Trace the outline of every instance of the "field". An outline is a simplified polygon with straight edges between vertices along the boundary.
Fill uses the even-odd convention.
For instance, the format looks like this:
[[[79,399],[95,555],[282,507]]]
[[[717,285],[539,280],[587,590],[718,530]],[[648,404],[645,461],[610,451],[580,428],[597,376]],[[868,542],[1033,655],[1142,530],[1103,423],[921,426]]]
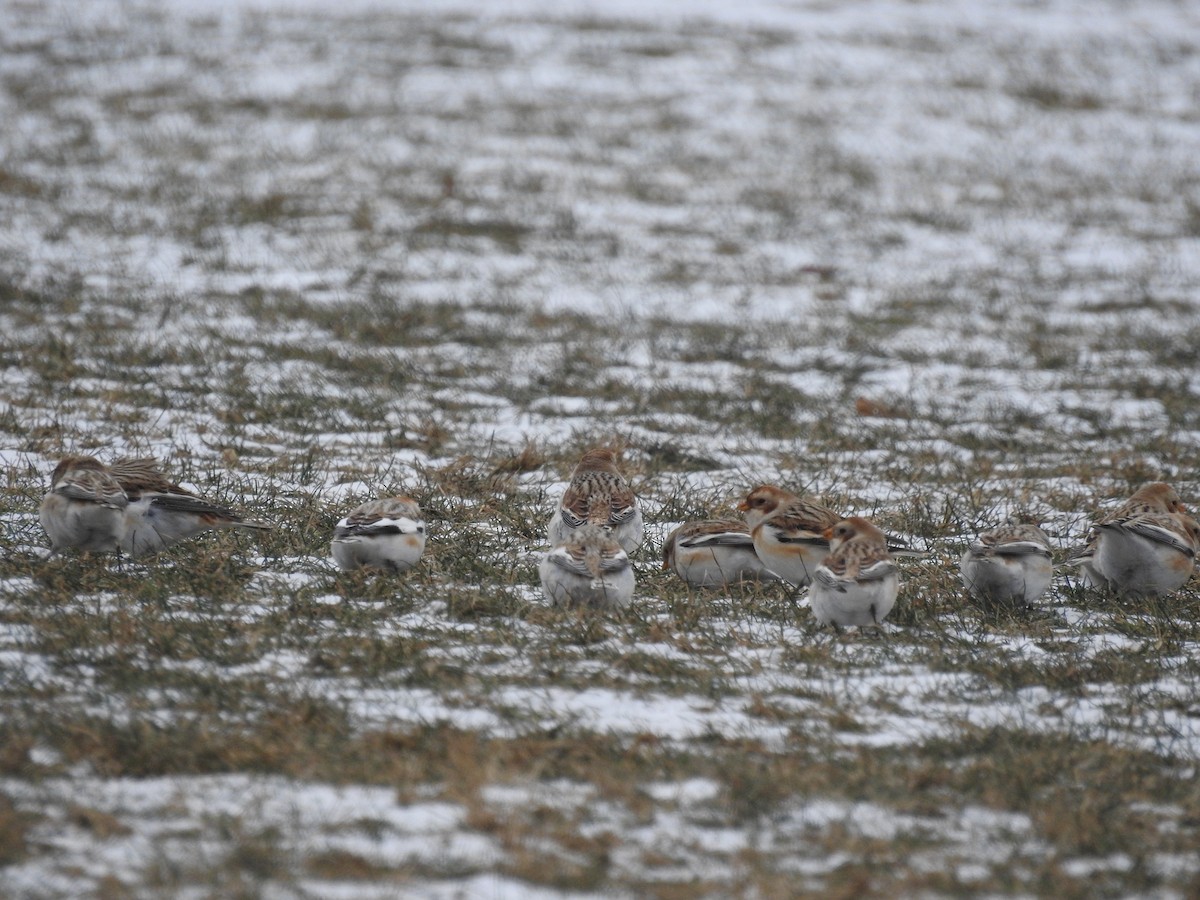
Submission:
[[[0,9],[0,896],[144,898],[1101,896],[1196,897],[1200,887],[1200,592],[1135,604],[1088,592],[1065,570],[1036,609],[1000,613],[969,602],[955,569],[967,541],[1013,514],[1039,517],[1063,559],[1098,516],[1147,480],[1166,479],[1200,506],[1200,12],[1186,4],[910,2],[392,2],[290,0],[12,0]],[[902,594],[882,636],[817,630],[804,600],[779,586],[700,595],[660,568],[662,538],[680,521],[728,512],[759,482],[775,482],[876,520],[930,553],[904,562]],[[69,453],[152,455],[197,492],[277,525],[272,533],[207,535],[146,562],[73,554],[50,558],[36,511],[57,459]],[[616,445],[649,522],[632,610],[592,617],[548,608],[536,583],[546,524],[583,449]],[[418,499],[430,525],[429,549],[416,571],[391,578],[338,574],[328,557],[332,524],[359,501],[399,491]]]

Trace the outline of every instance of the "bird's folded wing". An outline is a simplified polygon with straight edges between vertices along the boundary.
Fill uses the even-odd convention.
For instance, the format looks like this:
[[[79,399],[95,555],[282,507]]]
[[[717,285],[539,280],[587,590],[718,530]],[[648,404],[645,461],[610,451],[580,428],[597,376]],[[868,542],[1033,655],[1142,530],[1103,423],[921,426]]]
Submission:
[[[782,527],[769,522],[759,526],[770,531],[776,542],[786,544],[804,544],[829,546],[829,542],[822,533],[797,527]]]
[[[199,515],[211,515],[223,518],[240,519],[238,515],[229,509],[221,507],[199,498],[187,495],[177,494],[157,494],[150,498],[150,509],[194,514]]]
[[[693,535],[680,540],[679,544],[684,547],[725,546],[736,546],[753,547],[753,537],[747,532],[724,531]]]
[[[844,573],[840,574],[832,570],[827,565],[818,565],[813,573],[813,581],[830,590],[841,592],[847,591],[848,587],[854,584],[854,580],[846,577]]]
[[[1140,536],[1152,541],[1172,547],[1190,556],[1195,556],[1196,550],[1191,541],[1170,528],[1140,519],[1133,519],[1122,522],[1098,525],[1102,529],[1120,529]]]
[[[994,545],[991,549],[996,555],[1009,556],[1039,555],[1048,558],[1052,557],[1050,549],[1035,541],[1012,541]],[[972,552],[977,547],[987,549],[982,545],[972,545]]]
[[[615,525],[620,524],[631,518],[637,510],[636,502],[632,502],[628,505],[618,506],[614,503],[609,514],[609,521]]]
[[[215,519],[240,527],[269,530],[273,527],[267,524],[248,520],[236,512],[191,495],[170,493],[150,495],[148,514],[152,519],[156,513],[176,513],[193,515],[211,520]]]
[[[608,572],[616,572],[624,570],[630,566],[630,561],[627,554],[623,553],[609,554],[602,555],[600,565],[601,571]]]
[[[56,488],[54,492],[70,499],[92,502],[115,508],[122,508],[127,505],[128,499],[123,491],[113,482],[105,483],[96,481],[92,479],[74,479],[61,482]]]
[[[587,521],[586,516],[586,507],[584,511],[584,516],[577,515],[571,508],[564,506],[560,509],[560,515],[565,524],[572,529],[581,527]]]
[[[405,534],[418,534],[423,528],[423,523],[406,517],[374,517],[366,520],[357,520],[353,518],[343,519],[335,528],[334,539],[356,536],[366,537]]]
[[[884,559],[860,566],[857,575],[857,581],[873,581],[882,580],[897,573],[897,566],[892,560]]]
[[[593,577],[588,569],[584,559],[573,556],[563,548],[559,548],[548,553],[547,560],[552,564],[568,572],[585,577]]]

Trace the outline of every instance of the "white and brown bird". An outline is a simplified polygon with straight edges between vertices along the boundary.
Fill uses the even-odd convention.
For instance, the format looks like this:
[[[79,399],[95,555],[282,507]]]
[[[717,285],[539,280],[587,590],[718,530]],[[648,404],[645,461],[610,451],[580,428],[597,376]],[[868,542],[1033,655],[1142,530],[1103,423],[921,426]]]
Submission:
[[[125,491],[105,466],[91,456],[71,456],[60,460],[51,477],[51,485],[40,506],[39,519],[51,541],[50,556],[69,548],[92,552],[113,552],[118,549],[123,531],[125,514],[129,501]]]
[[[1143,486],[1122,505],[1093,526],[1088,544],[1070,555],[1065,565],[1081,567],[1086,585],[1128,597],[1158,596],[1171,593],[1183,586],[1192,575],[1197,553],[1200,549],[1200,525],[1189,515],[1175,490],[1165,483],[1155,482]]]
[[[567,539],[571,531],[588,524],[607,529],[613,537],[627,552],[631,552],[641,545],[644,538],[643,518],[636,497],[628,483],[617,467],[614,452],[603,448],[588,450],[577,465],[559,505],[548,525],[548,541],[552,547],[556,547]]]
[[[960,561],[960,570],[963,581],[971,596],[985,603],[1012,605],[1028,605],[1040,598],[1049,587],[1053,576],[1052,551],[1048,536],[1037,525],[1012,523],[982,534],[967,549]]]
[[[68,547],[90,551],[120,551],[135,557],[151,554],[206,530],[220,528],[270,529],[268,525],[248,521],[227,509],[210,503],[165,478],[154,459],[121,458],[108,467],[91,456],[73,456],[61,460],[51,478],[51,489],[42,502],[40,519],[52,542],[51,555]]]
[[[414,567],[423,553],[426,543],[426,528],[419,505],[409,497],[398,496],[365,502],[337,523],[332,542],[332,556],[341,569],[349,571],[361,568],[384,569],[402,573]]]
[[[818,503],[771,485],[761,485],[751,490],[738,507],[744,514],[752,535],[755,549],[763,564],[782,579],[799,588],[811,583],[815,570],[830,552],[830,542],[827,532],[843,520],[843,516]],[[885,535],[888,549],[897,555],[920,556],[924,554],[911,550],[900,539]]]
[[[834,627],[880,625],[893,608],[899,589],[898,567],[888,550],[887,539],[883,532],[863,517],[848,517],[829,529],[830,552],[815,569],[809,599],[814,616],[820,624]]]
[[[151,555],[208,530],[228,529],[271,530],[271,525],[250,520],[229,509],[212,503],[170,481],[159,468],[154,458],[119,458],[108,469],[127,497],[119,549],[133,557]]]
[[[777,576],[767,568],[758,557],[749,527],[744,520],[733,518],[721,518],[687,522],[674,529],[665,541],[663,569],[674,570],[678,576],[693,587],[719,589],[746,582],[777,581]]]
[[[738,508],[743,512],[751,532],[755,549],[763,564],[782,579],[799,588],[811,583],[815,570],[830,552],[830,544],[826,532],[840,521],[842,516],[821,505],[774,486],[760,485],[749,492]]]
[[[586,524],[570,531],[565,540],[549,552],[539,566],[539,575],[545,596],[554,606],[602,610],[621,609],[629,603],[635,587],[635,577],[626,551],[607,530],[593,524]]]

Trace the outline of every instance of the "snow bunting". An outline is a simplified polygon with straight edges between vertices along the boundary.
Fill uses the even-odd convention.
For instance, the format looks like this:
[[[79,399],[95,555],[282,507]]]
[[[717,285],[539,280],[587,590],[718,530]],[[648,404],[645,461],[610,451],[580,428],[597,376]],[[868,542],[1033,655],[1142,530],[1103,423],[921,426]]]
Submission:
[[[608,531],[596,525],[586,524],[570,531],[565,540],[553,549],[539,565],[539,573],[544,594],[555,606],[600,609],[621,609],[631,600],[635,584],[634,573],[626,551]]]
[[[105,466],[91,456],[72,456],[61,460],[52,474],[50,490],[43,499],[39,514],[41,523],[51,540],[51,556],[67,547],[85,551],[108,552],[117,551],[122,533],[124,517],[129,500],[121,486]]]
[[[744,513],[758,557],[769,570],[796,587],[802,587],[810,583],[815,569],[829,553],[830,545],[825,533],[843,518],[825,507],[774,486],[761,485],[749,492],[738,508]]]
[[[967,549],[960,561],[960,570],[963,581],[971,595],[980,601],[1008,604],[1029,604],[1039,599],[1051,583],[1053,570],[1049,537],[1038,526],[1031,524],[1010,524],[980,535]]]
[[[606,528],[626,552],[632,552],[643,542],[644,534],[642,514],[632,489],[616,467],[614,453],[607,449],[592,449],[585,453],[576,467],[561,501],[548,526],[548,541],[553,548],[566,541],[571,531],[588,523]]]
[[[747,523],[734,517],[687,522],[676,528],[668,537],[664,545],[663,569],[673,569],[677,575],[690,585],[702,588],[721,588],[744,581],[774,581],[778,577],[765,567],[755,551],[754,542]]]
[[[760,485],[752,490],[739,505],[751,530],[756,552],[767,569],[798,588],[808,585],[816,568],[830,551],[830,545],[826,532],[843,520],[843,516],[819,504],[771,485]],[[893,555],[922,557],[927,554],[910,549],[904,541],[894,536],[885,534],[886,547]]]
[[[1102,521],[1106,522],[1121,518],[1146,513],[1186,513],[1187,511],[1178,494],[1171,485],[1161,482],[1151,482],[1141,487],[1126,501]]]
[[[893,608],[898,592],[899,582],[896,564],[888,551],[886,535],[863,517],[848,517],[829,529],[830,552],[814,571],[809,603],[819,624],[836,627],[879,625]]]
[[[1187,513],[1176,492],[1168,485],[1160,482],[1145,485],[1115,511],[1093,526],[1088,545],[1072,553],[1065,564],[1083,568],[1086,585],[1125,596],[1158,596],[1176,591],[1191,577],[1200,543],[1200,525]]]
[[[332,554],[339,568],[348,571],[360,568],[389,569],[398,572],[404,572],[414,567],[422,554],[426,543],[426,527],[418,504],[409,497],[397,496],[363,503],[337,523],[332,542]]]
[[[167,479],[153,458],[120,458],[107,469],[123,490],[128,499],[121,531],[120,549],[134,557],[154,554],[206,530],[223,529],[243,529],[270,530],[272,526],[249,520],[226,508],[215,505]]]

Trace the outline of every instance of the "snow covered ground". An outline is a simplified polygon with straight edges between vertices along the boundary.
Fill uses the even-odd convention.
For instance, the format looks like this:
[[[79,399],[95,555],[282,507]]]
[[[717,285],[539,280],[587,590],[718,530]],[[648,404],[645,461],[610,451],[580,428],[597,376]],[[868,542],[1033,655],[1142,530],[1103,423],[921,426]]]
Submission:
[[[1200,10],[1176,3],[768,2],[406,2],[30,0],[0,5],[0,547],[0,880],[11,897],[138,896],[391,897],[1194,894],[1200,817],[1200,600],[1192,586],[1164,603],[1125,604],[1087,594],[1063,573],[1037,612],[1001,616],[967,604],[953,568],[966,539],[1016,513],[1040,517],[1061,551],[1081,541],[1093,516],[1149,479],[1169,479],[1192,505],[1200,499]],[[695,597],[658,566],[658,547],[677,522],[731,508],[753,484],[779,482],[880,520],[932,552],[909,564],[887,640],[814,634],[806,608],[777,587],[726,597]],[[41,558],[36,508],[56,459],[69,452],[156,454],[181,482],[281,526],[259,543],[233,536],[201,540],[147,564]],[[627,618],[591,621],[543,608],[533,560],[573,462],[589,444],[616,442],[647,513],[649,542],[637,558],[640,604]],[[420,499],[432,529],[423,565],[396,580],[338,576],[327,559],[332,522],[361,499],[401,489]]]

